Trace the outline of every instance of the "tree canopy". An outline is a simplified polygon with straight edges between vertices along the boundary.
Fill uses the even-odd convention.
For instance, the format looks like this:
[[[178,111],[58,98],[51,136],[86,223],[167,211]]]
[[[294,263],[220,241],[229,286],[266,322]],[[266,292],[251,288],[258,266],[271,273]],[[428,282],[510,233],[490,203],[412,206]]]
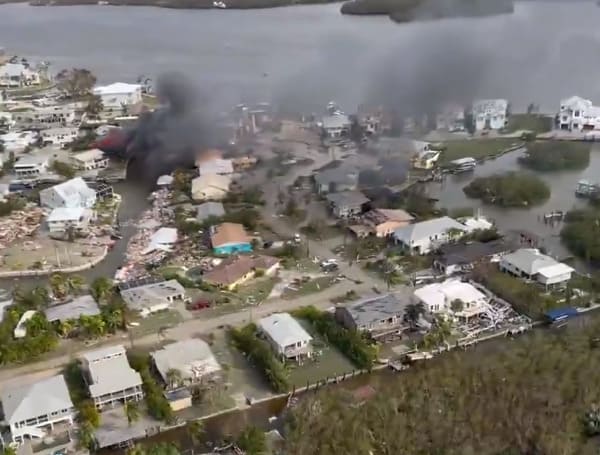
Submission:
[[[89,96],[96,82],[96,77],[87,69],[73,68],[69,70],[65,69],[58,73],[55,78],[57,88],[63,92],[69,98],[77,99]]]
[[[529,168],[539,171],[554,171],[565,170],[584,169],[588,167],[590,159],[590,145],[586,143],[563,141],[546,141],[542,142],[532,142],[528,143],[526,153],[518,161],[523,165]]]
[[[600,263],[600,210],[593,208],[568,212],[566,222],[560,234],[562,241],[572,253],[584,259],[589,262]]]
[[[528,454],[551,455],[577,454],[582,455],[598,454],[597,442],[590,439],[588,431],[595,432],[600,389],[590,384],[590,379],[600,374],[600,359],[597,346],[589,341],[597,337],[600,329],[600,321],[587,320],[586,325],[571,332],[536,332],[508,344],[503,341],[491,346],[483,345],[467,353],[455,351],[413,368],[394,380],[381,380],[384,376],[370,378],[377,392],[376,397],[359,407],[349,406],[342,390],[328,390],[306,399],[291,413],[285,453],[290,455],[311,454],[329,455],[339,454],[484,455]]]
[[[533,175],[529,174],[514,172],[508,172],[508,173],[476,178],[463,188],[464,193],[469,197],[480,199],[485,203],[504,207],[526,207],[542,203],[550,197],[550,189],[548,185],[539,178]]]

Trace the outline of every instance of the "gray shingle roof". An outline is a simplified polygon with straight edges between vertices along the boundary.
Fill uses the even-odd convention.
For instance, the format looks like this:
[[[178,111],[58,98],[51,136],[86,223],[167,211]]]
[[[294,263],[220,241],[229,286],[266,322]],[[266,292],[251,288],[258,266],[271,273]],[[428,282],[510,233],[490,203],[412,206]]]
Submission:
[[[344,192],[331,193],[326,196],[328,201],[337,207],[358,207],[370,201],[363,193],[356,191],[346,191]]]
[[[402,316],[405,308],[410,302],[409,300],[405,301],[400,300],[395,294],[387,294],[379,296],[367,298],[351,303],[343,307],[351,316],[355,323],[358,327],[367,326],[373,323],[390,318],[394,316]]]
[[[359,172],[357,168],[343,166],[341,167],[325,170],[315,175],[315,181],[320,185],[330,185],[328,184],[347,185],[349,186],[358,184],[358,178]]]
[[[225,211],[222,203],[218,202],[207,202],[197,206],[197,217],[196,215],[198,221],[203,221],[211,217],[221,217],[225,215]]]
[[[56,321],[63,321],[71,319],[76,319],[83,315],[88,316],[92,316],[100,314],[99,306],[91,295],[85,295],[76,298],[71,302],[59,305],[51,306],[44,310],[47,320],[51,322]]]
[[[166,382],[169,369],[174,369],[180,371],[183,378],[191,378],[195,376],[199,377],[219,371],[221,368],[207,343],[200,339],[189,339],[167,345],[151,354],[154,360],[157,369]]]
[[[2,404],[6,421],[11,422],[18,422],[54,412],[72,408],[73,406],[66,383],[62,375],[58,375],[27,385],[20,386],[16,388],[4,390],[2,394]]]

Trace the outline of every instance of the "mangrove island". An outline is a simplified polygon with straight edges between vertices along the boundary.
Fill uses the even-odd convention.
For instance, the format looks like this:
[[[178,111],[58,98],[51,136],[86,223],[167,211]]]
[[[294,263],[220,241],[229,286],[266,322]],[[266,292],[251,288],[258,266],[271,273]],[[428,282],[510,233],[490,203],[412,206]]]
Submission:
[[[486,177],[480,177],[475,179],[462,189],[468,197],[480,199],[487,204],[491,204],[503,207],[524,207],[539,204],[543,202],[549,198],[551,192],[547,184],[537,177],[529,174],[513,172],[502,174],[498,174]]]
[[[590,159],[590,145],[586,143],[561,141],[534,142],[528,143],[526,153],[518,159],[519,163],[531,169],[544,172],[548,171],[575,170],[584,169],[588,167]]]

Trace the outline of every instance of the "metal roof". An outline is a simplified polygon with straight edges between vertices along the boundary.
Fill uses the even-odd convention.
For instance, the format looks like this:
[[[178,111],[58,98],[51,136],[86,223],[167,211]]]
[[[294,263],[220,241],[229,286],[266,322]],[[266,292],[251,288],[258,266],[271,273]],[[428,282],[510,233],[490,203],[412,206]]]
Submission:
[[[76,298],[71,302],[59,305],[51,306],[44,310],[47,320],[51,322],[56,321],[63,321],[73,319],[78,319],[81,315],[90,316],[99,315],[101,311],[97,303],[91,295],[85,295]]]
[[[307,340],[312,340],[312,338],[296,320],[288,313],[275,313],[258,321],[259,328],[269,336],[275,343],[282,347],[288,346],[295,343]]]
[[[203,376],[222,370],[220,366],[207,343],[200,339],[194,338],[166,345],[161,349],[151,353],[158,371],[166,383],[169,370],[177,370],[181,372],[183,378],[190,378]]]

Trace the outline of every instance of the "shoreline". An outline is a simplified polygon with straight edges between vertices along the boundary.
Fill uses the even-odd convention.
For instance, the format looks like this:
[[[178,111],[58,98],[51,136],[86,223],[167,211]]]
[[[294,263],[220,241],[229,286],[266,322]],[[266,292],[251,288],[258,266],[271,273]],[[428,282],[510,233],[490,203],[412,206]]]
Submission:
[[[37,7],[46,6],[54,7],[75,6],[110,6],[117,7],[121,6],[130,7],[152,7],[168,9],[199,10],[252,10],[280,8],[285,7],[309,5],[323,5],[344,3],[344,0],[230,0],[226,2],[227,6],[226,8],[215,7],[212,0],[200,0],[200,1],[188,0],[99,0],[0,0],[0,6],[4,4],[26,4]]]

